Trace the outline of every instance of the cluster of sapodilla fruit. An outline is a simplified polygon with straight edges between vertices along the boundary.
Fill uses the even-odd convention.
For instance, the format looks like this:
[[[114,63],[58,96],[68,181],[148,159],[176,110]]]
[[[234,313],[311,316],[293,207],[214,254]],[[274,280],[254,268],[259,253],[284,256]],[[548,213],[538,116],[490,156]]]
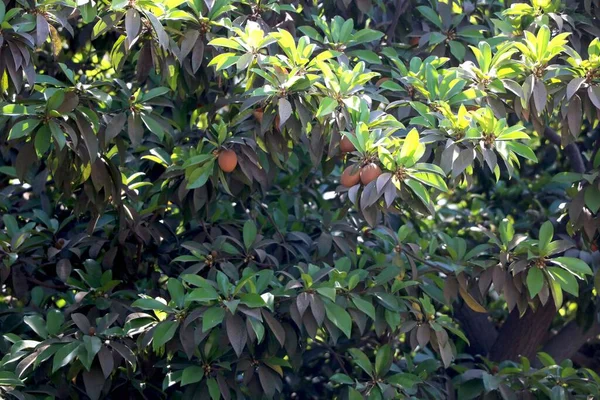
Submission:
[[[380,167],[375,163],[371,162],[367,162],[359,168],[355,165],[351,165],[345,168],[341,176],[341,180],[340,181],[343,186],[349,188],[354,186],[360,182],[364,185],[366,185],[379,177],[382,173]],[[347,137],[343,137],[340,142],[340,149],[342,153],[350,153],[355,151],[357,149]]]
[[[345,187],[349,188],[361,183],[365,186],[379,177],[382,173],[380,168],[375,162],[365,162],[362,166],[352,165],[346,167],[341,176],[341,184]],[[221,170],[226,173],[230,173],[236,168],[238,160],[235,151],[230,149],[225,149],[218,152],[218,164]],[[340,142],[340,149],[343,154],[350,153],[356,151],[355,147],[347,137],[343,137]],[[260,121],[262,116],[255,113],[256,119]]]

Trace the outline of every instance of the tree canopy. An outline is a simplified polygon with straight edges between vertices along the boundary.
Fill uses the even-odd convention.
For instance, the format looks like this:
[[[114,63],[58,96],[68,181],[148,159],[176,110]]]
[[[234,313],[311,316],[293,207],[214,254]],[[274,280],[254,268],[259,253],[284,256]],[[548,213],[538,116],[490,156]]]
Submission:
[[[1,0],[0,17],[0,397],[22,399],[375,399],[600,399],[600,321],[600,217],[600,0],[485,0],[345,0],[331,1],[217,0]]]

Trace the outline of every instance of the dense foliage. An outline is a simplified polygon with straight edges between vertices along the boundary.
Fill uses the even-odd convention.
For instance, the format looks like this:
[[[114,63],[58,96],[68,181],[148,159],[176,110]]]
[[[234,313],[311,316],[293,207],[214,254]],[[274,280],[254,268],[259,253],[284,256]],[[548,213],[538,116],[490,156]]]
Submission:
[[[420,0],[263,1],[245,0],[1,0],[0,13],[0,397],[23,399],[401,399],[600,399],[598,351],[600,260],[597,244],[600,226],[600,1]]]

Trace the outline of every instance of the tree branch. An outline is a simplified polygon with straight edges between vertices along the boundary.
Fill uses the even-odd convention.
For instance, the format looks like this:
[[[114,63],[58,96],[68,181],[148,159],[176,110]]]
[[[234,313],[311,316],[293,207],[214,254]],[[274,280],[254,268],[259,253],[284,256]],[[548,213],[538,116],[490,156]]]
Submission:
[[[600,324],[595,320],[591,327],[587,330],[578,325],[576,321],[571,321],[547,341],[542,350],[550,355],[559,363],[565,359],[570,358],[576,354],[587,341],[599,335],[600,335]]]

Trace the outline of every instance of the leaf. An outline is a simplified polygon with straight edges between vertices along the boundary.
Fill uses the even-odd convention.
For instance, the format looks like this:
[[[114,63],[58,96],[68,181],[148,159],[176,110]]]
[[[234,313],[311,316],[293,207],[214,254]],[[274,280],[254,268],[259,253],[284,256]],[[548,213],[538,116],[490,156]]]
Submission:
[[[458,60],[462,62],[464,59],[466,53],[466,49],[464,45],[461,43],[457,41],[451,40],[448,44],[450,48],[451,54]]]
[[[86,393],[91,400],[97,400],[100,398],[102,390],[104,386],[105,380],[103,374],[101,370],[97,368],[93,368],[92,370],[83,372],[82,375],[83,380],[86,391]]]
[[[572,80],[571,80],[567,86],[566,93],[566,100],[569,101],[580,88],[585,81],[585,78],[576,78]]]
[[[84,315],[80,313],[74,313],[72,314],[71,315],[71,319],[80,330],[82,332],[87,335],[90,329],[91,325],[87,317]]]
[[[46,327],[46,323],[43,318],[39,315],[33,315],[29,316],[25,316],[22,321],[29,326],[37,335],[44,339],[48,338],[48,331]]]
[[[208,302],[216,300],[220,297],[214,288],[207,284],[201,288],[192,290],[191,292],[186,295],[186,302],[196,301],[199,302]]]
[[[351,337],[352,321],[349,313],[343,308],[335,303],[329,301],[325,301],[325,307],[327,318],[337,327],[349,338]]]
[[[540,269],[536,267],[533,267],[529,269],[527,276],[527,280],[526,280],[529,293],[531,298],[534,298],[541,290],[544,284],[544,278],[543,274]]]
[[[371,318],[371,319],[376,320],[376,314],[375,309],[371,302],[365,300],[357,296],[353,296],[352,301],[357,308]]]
[[[563,295],[560,283],[558,281],[553,279],[549,279],[549,284],[552,295],[555,305],[556,310],[559,310],[561,308],[563,301]]]
[[[24,384],[22,380],[17,377],[13,372],[7,371],[0,371],[0,386],[24,386]]]
[[[576,276],[581,279],[585,275],[593,275],[593,273],[589,266],[582,260],[570,257],[558,257],[549,261],[566,269]]]
[[[139,299],[133,302],[131,306],[136,307],[146,310],[158,310],[166,312],[173,312],[173,309],[165,304],[157,300],[148,298],[142,298],[144,299]]]
[[[588,95],[590,100],[596,108],[600,110],[600,85],[590,85],[588,88]]]
[[[155,351],[157,350],[171,340],[174,336],[179,326],[179,322],[175,321],[163,321],[157,325],[154,331],[153,338],[153,348]]]
[[[203,315],[202,322],[202,331],[206,332],[218,325],[221,324],[225,316],[226,312],[224,309],[218,306],[213,306],[207,310]]]
[[[468,306],[474,311],[482,313],[486,313],[487,311],[484,307],[479,304],[468,292],[464,290],[462,286],[459,286],[459,293],[460,295]]]
[[[257,233],[257,229],[255,224],[253,220],[248,220],[244,223],[243,230],[243,239],[246,249],[250,249],[256,238]]]
[[[281,131],[281,128],[290,117],[292,114],[292,106],[290,102],[286,99],[284,98],[280,98],[278,102],[279,120],[279,125],[278,127]]]
[[[133,147],[139,146],[142,140],[144,131],[142,125],[142,121],[139,114],[135,113],[130,113],[127,118],[128,134]]]
[[[163,140],[165,132],[161,125],[154,117],[147,113],[140,113],[140,117],[145,126],[161,140]]]
[[[79,350],[80,342],[75,341],[61,347],[55,354],[53,360],[52,374],[57,371],[57,370],[70,363],[76,356]]]
[[[286,334],[284,329],[280,322],[275,319],[270,312],[262,308],[262,314],[267,324],[279,343],[280,343],[281,347],[285,347],[285,342]]]
[[[389,344],[385,344],[377,350],[376,356],[375,367],[375,371],[378,377],[382,377],[386,375],[390,368],[393,360],[393,350]]]
[[[370,376],[373,377],[373,369],[369,359],[364,352],[356,348],[352,348],[347,351],[351,354],[353,359],[352,361],[358,365],[364,371]]]
[[[40,119],[35,119],[29,118],[31,119],[26,119],[18,122],[12,127],[9,133],[8,140],[12,140],[20,138],[25,136],[34,130],[40,123]]]
[[[198,366],[192,366],[186,367],[183,371],[181,381],[181,386],[183,386],[195,383],[201,381],[204,376],[204,371],[202,367]]]
[[[35,107],[29,107],[18,104],[5,104],[0,107],[0,115],[12,116],[16,116],[31,115],[35,114]]]
[[[535,106],[539,116],[543,112],[546,106],[548,93],[544,83],[541,79],[535,79],[534,83],[534,87],[533,94]]]
[[[579,287],[576,278],[572,274],[565,270],[561,268],[555,267],[548,267],[547,270],[551,277],[560,285],[561,289],[577,297],[579,292]]]
[[[62,324],[64,323],[64,314],[60,310],[52,309],[48,311],[46,318],[47,320],[46,326],[49,335],[55,336],[60,332]]]
[[[233,315],[229,314],[226,319],[226,323],[225,324],[228,338],[237,356],[240,357],[246,344],[247,338],[247,332],[245,324],[243,319],[237,314]]]
[[[538,248],[540,253],[541,254],[545,252],[547,247],[551,241],[554,235],[554,229],[552,224],[550,221],[546,221],[540,229],[539,234]]]
[[[92,365],[93,360],[102,347],[102,343],[100,339],[96,336],[92,336],[84,335],[83,338],[84,347],[86,350],[87,362],[83,364],[87,367]]]
[[[584,198],[585,204],[590,211],[595,215],[600,209],[600,191],[596,185],[590,185],[585,189]]]
[[[322,117],[328,115],[334,111],[337,107],[338,106],[337,101],[333,99],[328,97],[323,97],[325,98],[322,98],[318,109],[316,115],[317,118]]]
[[[125,27],[128,44],[128,48],[131,48],[135,42],[138,35],[140,31],[141,23],[141,19],[139,13],[132,7],[127,10],[125,17]]]
[[[176,303],[179,308],[183,307],[184,303],[184,295],[185,295],[183,286],[179,280],[175,278],[170,278],[167,283],[167,287],[172,300]]]

